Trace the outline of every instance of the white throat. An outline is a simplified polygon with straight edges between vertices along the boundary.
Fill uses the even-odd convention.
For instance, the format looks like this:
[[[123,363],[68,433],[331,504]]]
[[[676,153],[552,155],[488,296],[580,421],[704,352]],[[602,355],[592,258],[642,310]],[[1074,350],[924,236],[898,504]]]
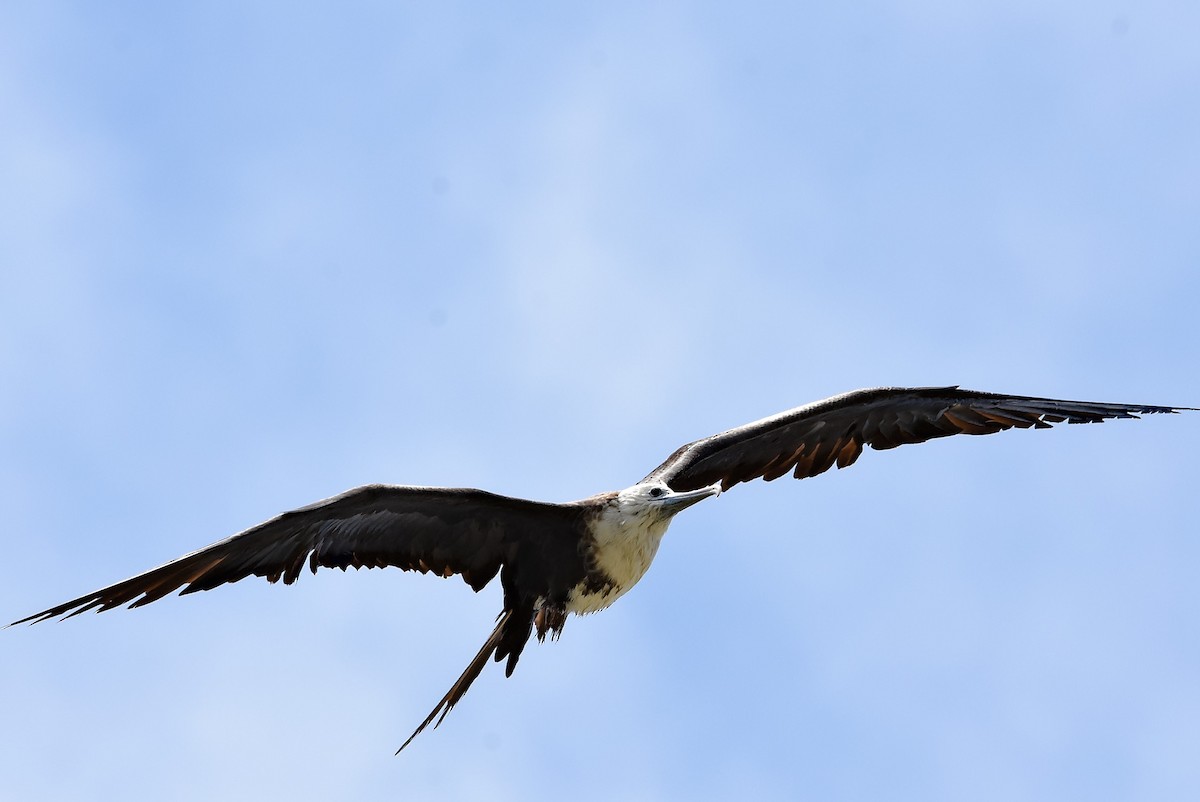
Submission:
[[[608,607],[641,579],[653,560],[671,519],[644,505],[633,503],[619,497],[613,503],[606,506],[594,525],[595,546],[593,567],[604,573],[612,583],[599,591],[588,591],[583,585],[574,589],[568,600],[567,609],[578,614],[594,612]]]

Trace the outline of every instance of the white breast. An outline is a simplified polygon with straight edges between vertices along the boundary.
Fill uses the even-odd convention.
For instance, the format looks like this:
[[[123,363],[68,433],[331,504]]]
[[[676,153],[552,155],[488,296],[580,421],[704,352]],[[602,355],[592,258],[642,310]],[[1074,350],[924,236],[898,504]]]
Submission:
[[[599,592],[589,592],[583,584],[572,591],[567,604],[568,611],[581,614],[599,611],[609,606],[640,580],[651,564],[670,522],[670,518],[661,518],[655,515],[639,515],[635,512],[614,505],[607,508],[597,521],[594,531],[595,540],[594,567],[607,575],[612,584]]]

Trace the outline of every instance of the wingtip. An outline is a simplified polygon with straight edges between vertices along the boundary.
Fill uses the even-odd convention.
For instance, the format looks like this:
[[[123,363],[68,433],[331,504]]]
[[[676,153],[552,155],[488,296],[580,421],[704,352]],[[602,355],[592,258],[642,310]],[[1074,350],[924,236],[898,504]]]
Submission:
[[[7,629],[24,624],[30,626],[43,622],[49,618],[43,613],[38,613],[15,621],[0,627],[0,629]]]

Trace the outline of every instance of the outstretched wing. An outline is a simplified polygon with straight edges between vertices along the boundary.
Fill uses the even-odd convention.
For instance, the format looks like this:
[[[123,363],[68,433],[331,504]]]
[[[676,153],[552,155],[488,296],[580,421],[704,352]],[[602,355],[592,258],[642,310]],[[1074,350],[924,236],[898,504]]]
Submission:
[[[866,447],[885,449],[956,434],[989,434],[1012,428],[1048,428],[1053,422],[1090,423],[1112,418],[1134,418],[1143,413],[1170,413],[1190,408],[1084,402],[978,392],[951,387],[932,388],[877,388],[850,392],[774,415],[682,446],[642,481],[661,480],[676,491],[687,491],[720,482],[723,490],[760,477],[770,481],[790,471],[798,480],[820,474],[836,464],[839,468],[850,466]]]
[[[18,624],[72,616],[96,608],[99,612],[129,603],[132,608],[150,603],[182,587],[181,594],[206,590],[253,575],[290,584],[296,580],[306,564],[315,573],[318,567],[394,567],[449,576],[458,574],[477,592],[501,572],[505,604],[495,629],[471,663],[404,745],[436,719],[435,728],[466,692],[489,659],[507,660],[506,673],[510,676],[532,631],[536,604],[543,598],[562,598],[587,570],[576,538],[570,537],[584,510],[578,505],[546,504],[491,494],[480,490],[368,485],[281,515],[217,543],[142,574],[14,622]]]
[[[521,553],[535,560],[547,547],[544,534],[573,513],[564,505],[545,504],[497,495],[478,490],[368,485],[278,516],[238,534],[149,571],[14,622],[38,622],[60,616],[70,617],[91,609],[102,611],[126,604],[135,607],[147,604],[183,587],[182,594],[210,589],[254,575],[289,584],[296,580],[306,564],[315,573],[318,567],[354,568],[393,567],[448,576],[458,574],[477,592],[496,576],[502,565]],[[543,592],[538,588],[509,587],[506,581],[506,606],[517,601],[513,598]]]

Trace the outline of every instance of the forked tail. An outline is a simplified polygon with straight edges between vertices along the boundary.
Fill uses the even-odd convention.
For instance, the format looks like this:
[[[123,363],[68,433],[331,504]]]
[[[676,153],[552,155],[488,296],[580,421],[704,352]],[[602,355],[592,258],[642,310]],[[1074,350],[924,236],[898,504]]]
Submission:
[[[501,614],[493,631],[480,650],[457,680],[429,714],[396,752],[397,755],[436,718],[435,729],[439,726],[443,719],[464,695],[474,681],[478,677],[489,658],[498,647],[503,637],[505,628],[515,611],[509,608]]]

